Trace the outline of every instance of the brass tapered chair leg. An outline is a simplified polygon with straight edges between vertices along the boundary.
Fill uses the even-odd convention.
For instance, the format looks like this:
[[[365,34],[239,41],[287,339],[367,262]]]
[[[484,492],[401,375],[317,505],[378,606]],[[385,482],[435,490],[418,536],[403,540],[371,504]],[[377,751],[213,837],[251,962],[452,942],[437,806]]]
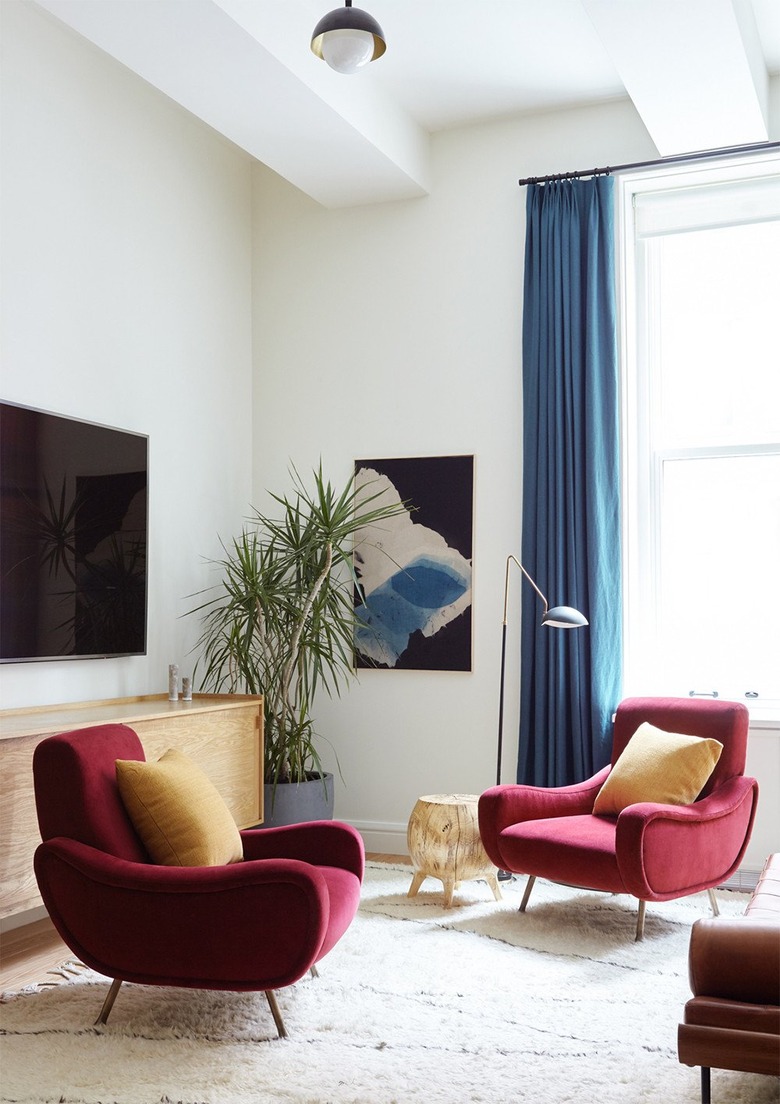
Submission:
[[[122,979],[117,979],[113,980],[105,999],[99,1015],[95,1022],[94,1026],[98,1026],[105,1025],[112,1009],[117,995],[122,984]]]
[[[530,895],[536,880],[536,876],[529,876],[519,910],[521,912],[525,912]]]
[[[319,974],[317,969],[316,964],[312,964],[310,970],[310,974],[312,978],[318,978]]]
[[[644,900],[639,900],[635,941],[643,941],[645,919],[646,903]]]
[[[720,915],[718,902],[713,888],[709,888],[707,890],[712,910],[713,916],[717,917]]]
[[[287,1034],[283,1019],[276,998],[275,993],[271,990],[266,990],[265,993],[278,1033],[278,1038],[286,1038]]]

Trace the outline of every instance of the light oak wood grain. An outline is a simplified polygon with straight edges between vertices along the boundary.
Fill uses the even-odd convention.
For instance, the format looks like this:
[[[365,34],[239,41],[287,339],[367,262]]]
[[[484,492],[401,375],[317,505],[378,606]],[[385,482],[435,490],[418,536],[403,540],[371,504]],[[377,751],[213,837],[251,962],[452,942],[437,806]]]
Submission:
[[[128,724],[139,735],[147,759],[156,759],[171,747],[180,749],[203,768],[223,797],[239,827],[248,827],[262,822],[262,749],[263,723],[262,698],[248,695],[196,695],[193,702],[168,702],[167,697],[155,695],[0,712],[0,917],[12,915],[41,905],[32,865],[33,854],[40,841],[33,788],[32,759],[36,744],[53,733],[115,722]]]

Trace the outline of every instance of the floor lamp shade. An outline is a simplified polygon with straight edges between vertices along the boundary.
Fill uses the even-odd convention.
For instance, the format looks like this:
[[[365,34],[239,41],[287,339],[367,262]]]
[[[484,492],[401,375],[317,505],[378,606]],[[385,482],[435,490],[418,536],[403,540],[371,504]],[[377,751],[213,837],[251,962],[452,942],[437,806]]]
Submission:
[[[512,564],[516,565],[535,591],[543,604],[543,611],[540,625],[557,628],[577,628],[589,625],[588,621],[580,611],[572,607],[563,605],[549,607],[547,599],[535,581],[517,558],[510,554],[506,561],[502,633],[498,726],[496,784],[500,786],[503,745],[503,728],[506,652],[510,579]]]

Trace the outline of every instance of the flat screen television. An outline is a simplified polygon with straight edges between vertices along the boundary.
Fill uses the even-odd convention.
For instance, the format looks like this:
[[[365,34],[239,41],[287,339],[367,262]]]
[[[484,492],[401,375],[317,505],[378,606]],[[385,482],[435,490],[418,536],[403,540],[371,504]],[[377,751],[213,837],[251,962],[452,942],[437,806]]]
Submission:
[[[7,402],[0,402],[0,663],[138,655],[145,654],[147,630],[148,438],[144,435],[108,427]]]

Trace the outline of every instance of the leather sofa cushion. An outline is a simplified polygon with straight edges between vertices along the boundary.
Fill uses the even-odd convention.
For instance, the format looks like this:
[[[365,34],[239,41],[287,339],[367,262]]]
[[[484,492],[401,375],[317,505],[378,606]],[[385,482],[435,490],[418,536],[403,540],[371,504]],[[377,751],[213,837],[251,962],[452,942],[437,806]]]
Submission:
[[[744,1031],[761,1032],[780,1036],[780,1008],[776,1005],[760,1005],[708,997],[695,997],[688,1001],[685,1007],[685,1023],[691,1025],[706,1026]]]

